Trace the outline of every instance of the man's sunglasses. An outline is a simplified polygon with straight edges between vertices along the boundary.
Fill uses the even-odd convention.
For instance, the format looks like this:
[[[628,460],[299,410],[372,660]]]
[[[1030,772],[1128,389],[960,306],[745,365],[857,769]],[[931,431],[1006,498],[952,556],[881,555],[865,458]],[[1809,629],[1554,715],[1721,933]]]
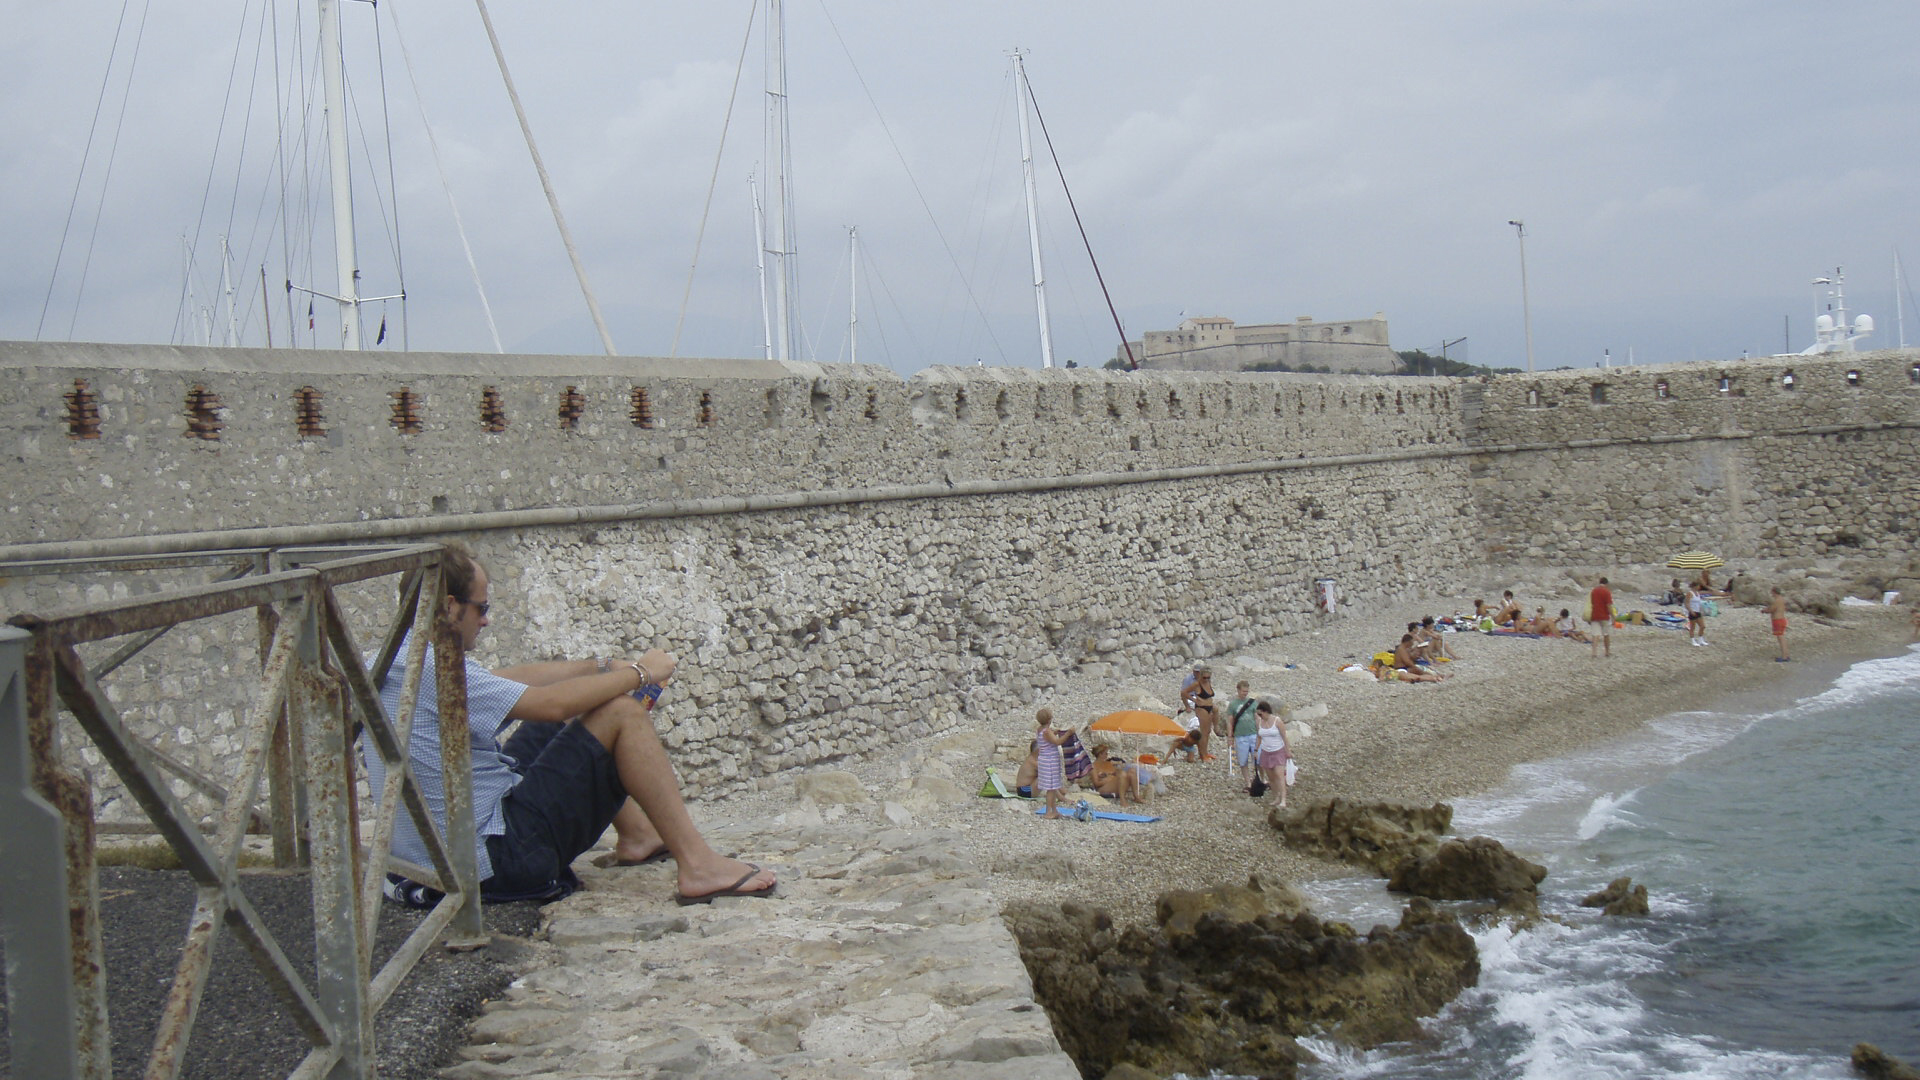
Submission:
[[[484,618],[488,616],[490,607],[490,601],[486,601],[474,602],[466,600],[458,600],[458,602],[465,604],[476,609],[479,615]]]

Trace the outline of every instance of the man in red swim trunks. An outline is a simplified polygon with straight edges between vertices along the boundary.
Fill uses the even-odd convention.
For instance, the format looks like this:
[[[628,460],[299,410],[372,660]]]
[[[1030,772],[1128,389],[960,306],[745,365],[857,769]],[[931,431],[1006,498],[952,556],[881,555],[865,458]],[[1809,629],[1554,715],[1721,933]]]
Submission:
[[[1596,657],[1600,656],[1603,646],[1607,657],[1611,656],[1610,633],[1612,619],[1613,601],[1607,578],[1603,576],[1591,592],[1587,620],[1590,625],[1589,641]]]
[[[1768,610],[1771,620],[1771,631],[1778,643],[1779,654],[1775,662],[1789,662],[1788,648],[1785,642],[1785,633],[1787,628],[1786,601],[1781,589],[1777,586],[1772,588]]]

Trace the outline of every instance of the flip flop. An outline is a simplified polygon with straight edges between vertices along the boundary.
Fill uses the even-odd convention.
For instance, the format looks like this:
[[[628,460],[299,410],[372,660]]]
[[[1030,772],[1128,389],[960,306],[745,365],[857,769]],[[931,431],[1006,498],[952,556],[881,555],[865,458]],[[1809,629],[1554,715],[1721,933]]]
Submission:
[[[777,883],[762,889],[748,890],[740,888],[762,871],[758,865],[749,864],[752,868],[730,887],[697,896],[687,896],[676,892],[673,897],[679,906],[689,906],[699,904],[710,904],[718,898],[729,897],[764,898],[772,896],[777,889]]]
[[[647,857],[637,860],[618,859],[612,852],[603,853],[592,860],[592,865],[599,868],[633,867],[653,864],[673,858],[672,853],[664,847]]]

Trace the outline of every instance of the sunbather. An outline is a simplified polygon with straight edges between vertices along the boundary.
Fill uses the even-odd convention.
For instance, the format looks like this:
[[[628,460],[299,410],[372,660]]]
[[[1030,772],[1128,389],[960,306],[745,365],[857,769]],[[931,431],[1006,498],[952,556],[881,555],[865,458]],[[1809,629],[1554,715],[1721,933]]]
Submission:
[[[1504,590],[1503,595],[1503,605],[1494,613],[1494,621],[1496,625],[1520,628],[1517,624],[1523,619],[1523,611],[1520,604],[1516,601],[1512,590]]]
[[[1394,667],[1376,658],[1369,667],[1378,681],[1441,682],[1446,676],[1420,668],[1403,669]]]
[[[1111,756],[1110,748],[1105,744],[1098,744],[1092,750],[1093,766],[1089,779],[1091,788],[1104,797],[1116,799],[1122,803],[1138,803],[1143,801],[1140,795],[1139,778],[1137,771]]]
[[[1435,618],[1430,615],[1423,618],[1420,625],[1428,640],[1428,655],[1430,659],[1455,661],[1459,658],[1446,643],[1445,637],[1437,628]]]

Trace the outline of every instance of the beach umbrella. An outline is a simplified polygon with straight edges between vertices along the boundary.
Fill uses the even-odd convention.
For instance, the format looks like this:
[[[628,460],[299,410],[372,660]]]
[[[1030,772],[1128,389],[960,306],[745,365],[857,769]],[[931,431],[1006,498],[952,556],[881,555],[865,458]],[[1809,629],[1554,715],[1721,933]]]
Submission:
[[[1089,725],[1088,730],[1108,733],[1176,737],[1184,736],[1187,732],[1185,728],[1170,718],[1154,712],[1143,710],[1124,710],[1106,715]]]
[[[1666,565],[1671,568],[1693,570],[1718,568],[1725,565],[1725,561],[1716,555],[1702,550],[1690,550],[1673,556]]]

